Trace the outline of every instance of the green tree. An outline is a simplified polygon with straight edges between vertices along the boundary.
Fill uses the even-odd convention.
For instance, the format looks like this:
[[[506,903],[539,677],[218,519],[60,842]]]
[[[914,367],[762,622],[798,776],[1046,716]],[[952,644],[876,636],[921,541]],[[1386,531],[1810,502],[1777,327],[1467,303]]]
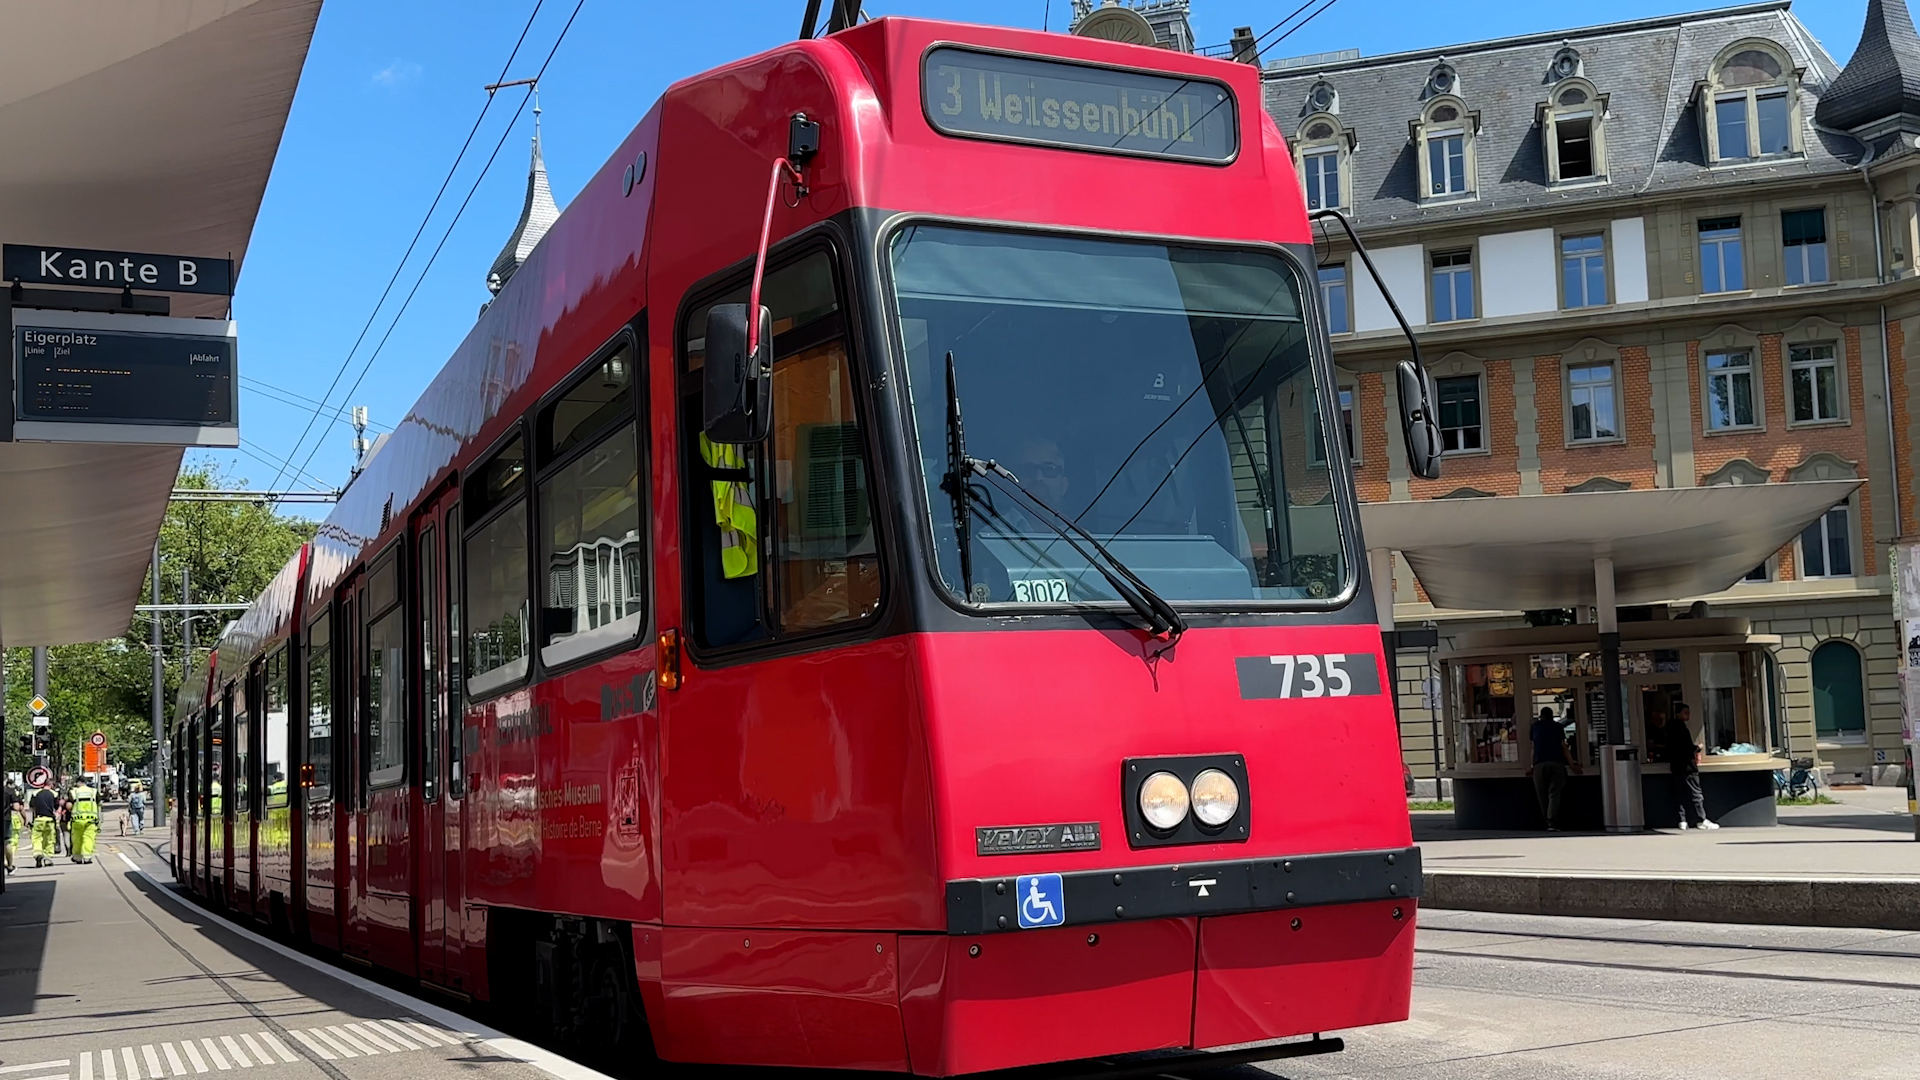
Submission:
[[[193,603],[238,603],[253,601],[315,530],[315,522],[280,514],[268,503],[175,501],[170,504],[160,531],[162,576],[159,603],[182,603],[182,570],[188,571]],[[47,693],[55,771],[78,771],[80,741],[96,729],[108,734],[112,760],[127,765],[144,765],[150,757],[152,675],[149,613],[135,613],[125,637],[50,649]],[[203,659],[235,612],[214,612],[194,620],[192,657],[187,656],[182,614],[161,613],[165,715],[169,716],[187,665]],[[27,766],[19,752],[18,737],[27,731],[31,690],[31,649],[6,649],[7,770],[20,771]],[[206,490],[239,486],[215,466],[191,466],[180,473],[178,487]],[[139,602],[150,603],[150,577]]]

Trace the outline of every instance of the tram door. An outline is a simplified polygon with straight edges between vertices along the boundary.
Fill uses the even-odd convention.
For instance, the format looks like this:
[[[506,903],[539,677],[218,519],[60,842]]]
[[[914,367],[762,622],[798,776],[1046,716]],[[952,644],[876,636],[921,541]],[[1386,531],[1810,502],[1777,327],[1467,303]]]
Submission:
[[[361,589],[363,640],[360,652],[362,697],[357,737],[361,841],[354,873],[355,931],[370,949],[369,958],[405,974],[415,974],[414,894],[413,779],[408,765],[413,724],[408,716],[417,705],[409,691],[409,605],[405,602],[404,543],[395,543],[373,561]]]
[[[336,653],[333,647],[332,609],[324,606],[308,623],[304,641],[307,661],[303,664],[305,721],[301,731],[300,778],[301,796],[299,802],[304,819],[299,842],[302,846],[299,862],[304,884],[300,891],[308,936],[321,947],[339,948],[340,936],[337,884],[336,759]]]
[[[232,882],[231,852],[232,848],[231,831],[231,739],[232,693],[229,685],[221,693],[218,700],[212,707],[213,717],[209,727],[210,795],[209,836],[211,886],[209,895],[222,906],[230,902]]]
[[[458,757],[457,693],[452,684],[453,627],[457,618],[458,579],[452,571],[457,564],[457,496],[451,491],[416,517],[412,550],[417,602],[415,667],[419,804],[423,826],[414,832],[418,840],[415,914],[421,978],[457,989],[462,983],[457,940],[461,929],[462,801],[454,786]]]

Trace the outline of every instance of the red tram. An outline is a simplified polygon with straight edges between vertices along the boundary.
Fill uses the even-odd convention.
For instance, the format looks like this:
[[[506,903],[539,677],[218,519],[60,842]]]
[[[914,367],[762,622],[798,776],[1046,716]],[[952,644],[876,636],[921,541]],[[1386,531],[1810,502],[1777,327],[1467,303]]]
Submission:
[[[523,1000],[541,1027],[600,1044],[645,1037],[665,1060],[866,1068],[941,1075],[1134,1051],[1222,1046],[1398,1020],[1408,1015],[1419,863],[1405,812],[1396,732],[1300,189],[1253,67],[1084,38],[889,18],[780,48],[672,86],[560,218],[319,529],[182,691],[175,728],[177,876],[206,901],[312,945],[474,1000]],[[1423,448],[1424,375],[1402,371],[1410,445]]]

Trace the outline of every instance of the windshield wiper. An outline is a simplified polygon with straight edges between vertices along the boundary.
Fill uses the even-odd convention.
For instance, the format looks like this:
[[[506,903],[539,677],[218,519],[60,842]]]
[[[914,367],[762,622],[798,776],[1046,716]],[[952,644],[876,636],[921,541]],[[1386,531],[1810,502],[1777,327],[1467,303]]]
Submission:
[[[1140,616],[1151,633],[1173,645],[1189,627],[1179,612],[1086,530],[1038,498],[1022,484],[1017,476],[994,460],[973,458],[966,453],[953,355],[950,350],[946,357],[949,468],[941,484],[953,500],[956,532],[959,543],[963,587],[971,600],[970,501],[983,496],[970,486],[973,476],[1004,481],[1005,488],[1026,502],[1105,579],[1119,597]]]

